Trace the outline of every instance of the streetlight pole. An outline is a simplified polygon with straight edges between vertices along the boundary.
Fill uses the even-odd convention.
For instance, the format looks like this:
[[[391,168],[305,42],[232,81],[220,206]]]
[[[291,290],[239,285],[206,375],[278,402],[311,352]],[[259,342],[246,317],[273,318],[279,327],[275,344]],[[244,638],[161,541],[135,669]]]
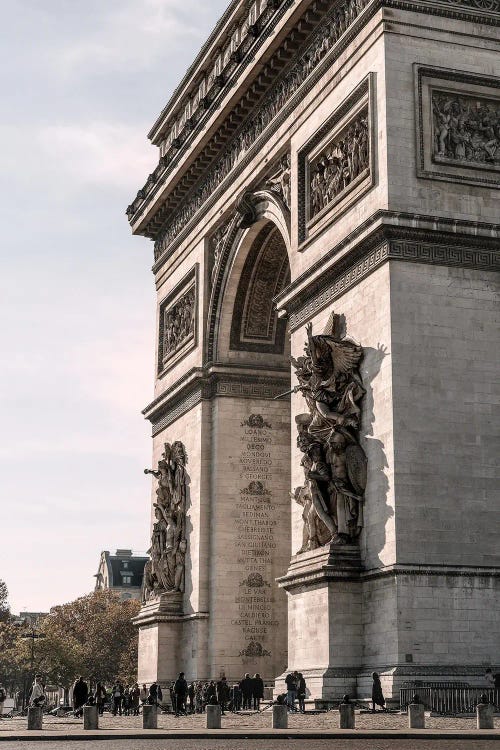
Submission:
[[[30,657],[30,676],[32,681],[34,676],[33,674],[34,670],[35,656],[35,642],[37,639],[45,637],[45,633],[38,632],[35,630],[35,626],[31,624],[32,625],[28,625],[28,632],[21,634],[20,638],[31,640]],[[23,697],[22,710],[24,710],[26,703],[26,677],[24,681]],[[27,625],[26,621],[22,622],[25,626]]]

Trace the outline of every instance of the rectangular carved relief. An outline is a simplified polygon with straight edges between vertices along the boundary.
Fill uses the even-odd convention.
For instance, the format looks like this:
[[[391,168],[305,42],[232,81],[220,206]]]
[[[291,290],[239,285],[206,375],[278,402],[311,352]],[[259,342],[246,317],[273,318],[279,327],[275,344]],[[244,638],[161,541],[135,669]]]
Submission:
[[[158,369],[158,374],[161,374],[167,370],[196,345],[197,327],[197,267],[194,267],[160,304],[159,316]]]
[[[372,103],[374,74],[370,74],[319,129],[298,154],[299,189],[299,242],[301,243],[331,222],[360,198],[374,183],[374,169],[373,108]]]
[[[452,70],[415,65],[416,116],[417,120],[417,173],[420,177],[494,187],[500,187],[500,79]]]

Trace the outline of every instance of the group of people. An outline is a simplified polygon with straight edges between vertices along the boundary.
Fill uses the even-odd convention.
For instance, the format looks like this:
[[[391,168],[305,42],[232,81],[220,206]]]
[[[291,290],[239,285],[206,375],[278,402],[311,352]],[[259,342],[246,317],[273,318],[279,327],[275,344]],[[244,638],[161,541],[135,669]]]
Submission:
[[[97,705],[99,715],[103,715],[106,703],[110,706],[113,715],[139,716],[140,706],[146,703],[157,705],[161,703],[162,697],[161,687],[153,682],[148,689],[145,684],[140,688],[138,683],[124,686],[119,680],[113,684],[109,692],[102,682],[97,682],[95,690],[91,691],[86,681],[80,676],[73,686],[73,707],[75,716],[82,716],[84,705]]]
[[[286,701],[288,712],[298,711],[301,713],[305,713],[305,701],[307,688],[305,679],[301,673],[295,671],[288,674],[285,679],[285,683],[287,688]],[[298,709],[296,708],[295,703],[296,699],[298,703]]]
[[[224,675],[217,681],[213,680],[205,682],[195,681],[188,683],[182,671],[176,681],[169,686],[172,709],[176,715],[185,714],[203,713],[208,705],[220,705],[223,716],[226,711],[253,710],[260,711],[260,703],[264,696],[264,683],[261,677],[257,672],[252,678],[248,672],[240,682],[230,685]]]

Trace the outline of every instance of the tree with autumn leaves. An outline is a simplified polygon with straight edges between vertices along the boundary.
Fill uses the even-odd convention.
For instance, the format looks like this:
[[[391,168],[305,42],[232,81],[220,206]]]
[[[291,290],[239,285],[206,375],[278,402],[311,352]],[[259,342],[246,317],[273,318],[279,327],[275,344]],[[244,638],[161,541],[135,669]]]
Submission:
[[[122,601],[111,591],[97,591],[69,603],[52,608],[50,613],[40,624],[39,633],[42,637],[35,640],[33,672],[42,674],[46,682],[68,688],[80,674],[93,683],[100,680],[108,685],[118,679],[126,683],[135,682],[137,671],[137,631],[130,620],[139,612],[140,603],[133,599]],[[22,625],[10,615],[2,622],[1,590],[0,586],[0,677],[9,687],[21,686],[22,679],[31,668],[30,646]]]

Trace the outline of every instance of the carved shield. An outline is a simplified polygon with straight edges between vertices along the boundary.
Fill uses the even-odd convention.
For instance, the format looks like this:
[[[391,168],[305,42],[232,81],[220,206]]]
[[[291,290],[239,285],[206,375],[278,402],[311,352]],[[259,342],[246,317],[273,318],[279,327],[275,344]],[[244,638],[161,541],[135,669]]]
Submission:
[[[349,444],[346,449],[346,460],[348,476],[354,490],[358,495],[363,495],[366,487],[367,477],[367,458],[363,449],[357,444]]]

